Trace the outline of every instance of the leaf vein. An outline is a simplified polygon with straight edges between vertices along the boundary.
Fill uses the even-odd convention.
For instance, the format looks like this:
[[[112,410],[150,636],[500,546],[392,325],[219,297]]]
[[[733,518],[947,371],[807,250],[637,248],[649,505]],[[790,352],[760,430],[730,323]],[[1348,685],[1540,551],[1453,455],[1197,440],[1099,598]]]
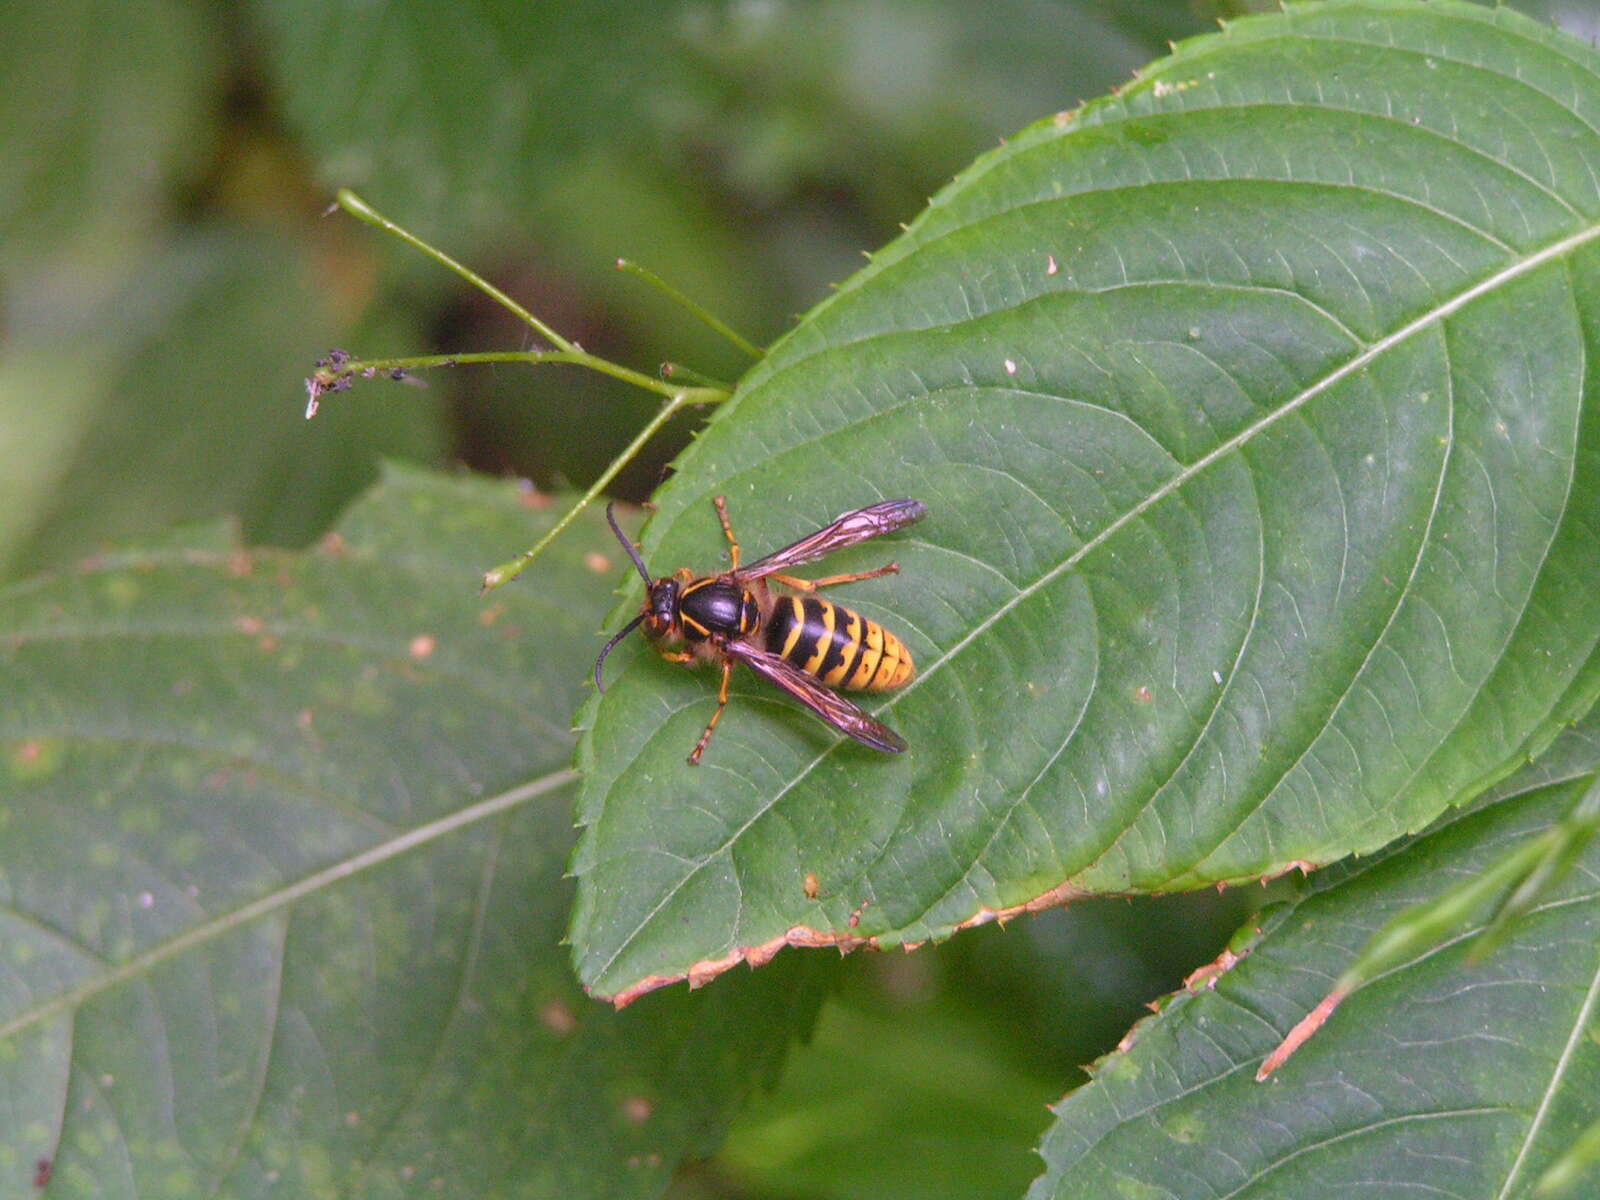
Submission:
[[[131,958],[101,976],[71,988],[0,1023],[0,1042],[52,1016],[73,1011],[87,1000],[121,984],[143,977],[148,970],[248,923],[288,907],[316,893],[455,832],[525,804],[574,781],[578,776],[571,768],[556,771],[412,829],[301,878],[295,882],[180,933],[164,943]]]

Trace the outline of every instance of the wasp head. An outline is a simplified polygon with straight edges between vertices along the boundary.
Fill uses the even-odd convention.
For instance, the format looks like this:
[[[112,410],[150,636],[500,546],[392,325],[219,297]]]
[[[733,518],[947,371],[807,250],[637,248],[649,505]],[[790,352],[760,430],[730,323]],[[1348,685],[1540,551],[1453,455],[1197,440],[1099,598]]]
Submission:
[[[680,582],[675,576],[668,576],[651,582],[640,616],[645,634],[650,640],[655,641],[673,635],[679,622]]]
[[[679,620],[679,602],[681,579],[677,576],[667,576],[660,579],[652,579],[637,550],[615,521],[612,504],[607,505],[607,519],[618,539],[646,584],[646,599],[639,614],[605,644],[595,663],[595,680],[597,689],[603,692],[602,669],[604,661],[613,648],[638,626],[642,625],[647,637],[654,641],[676,634]],[[687,577],[687,572],[679,572],[681,576]]]

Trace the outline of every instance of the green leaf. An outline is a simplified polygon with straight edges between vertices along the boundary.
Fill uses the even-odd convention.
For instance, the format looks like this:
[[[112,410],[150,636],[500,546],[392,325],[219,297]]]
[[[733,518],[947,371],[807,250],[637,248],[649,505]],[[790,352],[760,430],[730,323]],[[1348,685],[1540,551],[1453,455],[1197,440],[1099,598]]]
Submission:
[[[585,562],[610,536],[593,513],[551,552],[536,580],[480,601],[475,588],[482,566],[550,522],[513,488],[394,470],[315,552],[244,551],[222,534],[184,534],[0,589],[0,1126],[0,1196],[30,1196],[36,1160],[53,1159],[53,1190],[111,1195],[654,1195],[682,1154],[709,1150],[732,1104],[772,1068],[814,1004],[804,959],[730,989],[617,1015],[581,996],[558,941],[571,897],[561,869],[572,843],[569,710],[594,653],[593,627],[612,573]]]
[[[1320,873],[1300,899],[1263,915],[1263,933],[1248,956],[1207,990],[1182,994],[1131,1034],[1131,1046],[1098,1063],[1095,1080],[1064,1099],[1041,1149],[1048,1168],[1028,1196],[1073,1198],[1211,1195],[1323,1196],[1345,1189],[1384,1195],[1423,1191],[1462,1196],[1527,1196],[1542,1173],[1600,1113],[1600,1045],[1589,1035],[1600,1017],[1600,849],[1592,843],[1570,877],[1546,896],[1487,961],[1472,962],[1472,938],[1485,926],[1482,919],[1354,992],[1323,1027],[1266,1084],[1255,1083],[1256,1068],[1282,1035],[1311,1009],[1384,922],[1491,868],[1509,850],[1565,816],[1600,766],[1600,721],[1592,718],[1547,761],[1509,781],[1489,802],[1375,862]],[[1571,773],[1576,783],[1550,782]]]
[[[769,551],[851,507],[903,495],[929,505],[924,524],[829,560],[841,572],[897,558],[904,573],[841,590],[836,597],[905,637],[921,674],[895,696],[868,704],[912,744],[894,759],[854,746],[745,676],[701,768],[682,761],[715,703],[709,680],[657,661],[638,640],[614,658],[614,686],[587,715],[574,939],[580,978],[597,994],[626,996],[798,942],[921,941],[1012,909],[1083,893],[1156,891],[1251,878],[1376,849],[1503,776],[1590,707],[1600,683],[1599,430],[1584,414],[1600,299],[1600,61],[1588,47],[1500,8],[1346,0],[1243,21],[1183,46],[1119,95],[1030,128],[965,172],[908,230],[771,352],[678,463],[643,539],[652,569],[717,570],[726,559],[709,499],[724,493],[747,552]],[[824,899],[806,899],[805,874],[820,878]]]

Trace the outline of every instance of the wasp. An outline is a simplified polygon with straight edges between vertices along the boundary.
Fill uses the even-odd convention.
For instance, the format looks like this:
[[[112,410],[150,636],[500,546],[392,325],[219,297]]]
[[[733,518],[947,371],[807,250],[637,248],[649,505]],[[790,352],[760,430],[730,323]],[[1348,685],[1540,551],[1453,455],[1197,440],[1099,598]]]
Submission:
[[[603,692],[602,667],[609,652],[638,626],[667,660],[680,663],[713,662],[722,667],[717,708],[687,760],[697,766],[727,704],[733,664],[741,663],[797,699],[823,721],[868,747],[893,754],[906,750],[906,743],[899,735],[830,689],[885,691],[905,685],[914,675],[913,657],[900,639],[877,623],[815,594],[819,589],[899,572],[898,562],[864,572],[807,580],[783,572],[836,550],[907,526],[927,514],[924,504],[908,499],[886,501],[846,513],[825,527],[745,567],[723,496],[713,502],[730,547],[731,570],[698,578],[687,568],[653,579],[633,542],[621,531],[608,504],[607,520],[647,586],[642,610],[602,648],[595,665],[595,685]],[[779,584],[801,594],[779,593],[769,585]]]

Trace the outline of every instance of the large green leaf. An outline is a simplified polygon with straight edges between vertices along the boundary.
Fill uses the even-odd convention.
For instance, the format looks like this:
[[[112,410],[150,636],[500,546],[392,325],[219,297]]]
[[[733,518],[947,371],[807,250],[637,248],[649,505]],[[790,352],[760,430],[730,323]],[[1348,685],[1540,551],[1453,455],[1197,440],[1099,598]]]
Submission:
[[[710,497],[723,492],[748,550],[772,548],[851,507],[893,495],[925,500],[930,518],[887,543],[837,555],[840,570],[897,558],[905,571],[838,594],[904,636],[921,665],[918,680],[875,708],[913,747],[892,759],[843,741],[772,692],[744,679],[702,767],[682,761],[714,703],[709,681],[656,660],[638,641],[615,658],[613,688],[587,715],[574,939],[581,978],[596,993],[626,998],[662,982],[765,957],[787,942],[920,941],[1019,906],[1087,892],[1161,890],[1256,876],[1378,848],[1503,774],[1589,706],[1600,683],[1599,431],[1584,419],[1600,292],[1600,59],[1587,47],[1505,10],[1374,0],[1292,8],[1184,45],[1120,95],[1030,128],[966,172],[891,246],[773,350],[680,462],[643,541],[655,569],[725,562]]]
[[[1600,1112],[1600,1042],[1591,1036],[1600,1017],[1600,842],[1591,845],[1566,882],[1544,897],[1508,942],[1482,963],[1470,962],[1472,927],[1396,966],[1345,1001],[1326,1026],[1265,1084],[1255,1083],[1255,1070],[1283,1033],[1309,1010],[1383,922],[1492,866],[1508,849],[1566,814],[1600,767],[1600,721],[1589,720],[1493,801],[1374,863],[1321,873],[1301,900],[1264,914],[1263,934],[1246,959],[1204,992],[1181,995],[1136,1030],[1126,1047],[1099,1064],[1094,1081],[1063,1100],[1042,1149],[1048,1170],[1028,1195],[1091,1200],[1098,1197],[1399,1195],[1528,1196],[1542,1172]]]
[[[480,601],[473,586],[482,567],[548,524],[512,487],[393,471],[319,549],[303,554],[242,551],[229,537],[184,535],[0,590],[0,1188],[0,1197],[31,1197],[37,1159],[53,1160],[54,1191],[108,1196],[653,1195],[686,1150],[706,1150],[732,1104],[777,1061],[812,992],[791,971],[743,980],[743,986],[616,1015],[582,997],[558,943],[571,893],[560,877],[572,840],[569,711],[593,653],[593,629],[610,578],[584,561],[610,536],[593,516],[570,534],[531,582]]]

